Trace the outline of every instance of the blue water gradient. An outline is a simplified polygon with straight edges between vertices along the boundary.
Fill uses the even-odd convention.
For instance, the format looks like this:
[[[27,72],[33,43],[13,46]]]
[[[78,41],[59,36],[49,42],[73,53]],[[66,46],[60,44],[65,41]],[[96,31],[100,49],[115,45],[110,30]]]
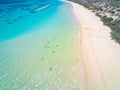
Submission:
[[[1,7],[0,18],[1,19],[0,26],[0,41],[3,41],[11,39],[26,33],[34,31],[33,30],[32,28],[36,27],[38,25],[42,27],[44,23],[50,19],[56,12],[59,7],[59,6],[63,5],[63,2],[58,1],[50,3],[45,4],[45,3],[43,4],[42,2],[42,4],[37,1],[31,2],[30,0],[30,2],[19,4],[2,5],[0,7]],[[43,7],[48,4],[50,4],[50,6],[38,11],[34,12],[37,9]]]
[[[0,0],[0,4],[4,4],[17,3],[25,2],[32,1],[40,1],[40,3],[47,2],[54,2],[56,0]]]
[[[80,68],[79,63],[78,49],[79,41],[79,30],[78,25],[71,9],[71,5],[68,4],[60,1],[57,1],[49,5],[49,2],[47,8],[45,4],[37,3],[40,1],[28,1],[30,2],[18,3],[1,5],[0,8],[0,21],[1,19],[0,26],[0,90],[80,90],[82,85],[79,72]]]

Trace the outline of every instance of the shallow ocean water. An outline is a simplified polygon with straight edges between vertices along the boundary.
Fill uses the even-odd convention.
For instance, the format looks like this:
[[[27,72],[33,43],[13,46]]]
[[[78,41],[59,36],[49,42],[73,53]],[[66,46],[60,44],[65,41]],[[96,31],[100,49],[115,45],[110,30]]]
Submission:
[[[0,27],[0,90],[80,90],[80,88],[84,88],[82,86],[83,82],[80,77],[79,67],[81,67],[77,64],[79,63],[79,58],[78,54],[79,52],[78,48],[79,40],[78,42],[79,36],[79,28],[77,23],[72,12],[72,6],[64,2],[60,1],[56,1],[51,4],[47,7],[38,11],[35,11],[39,8],[45,5],[46,5],[46,3],[42,4],[37,1],[30,1],[28,2],[11,4],[0,5],[1,9],[0,10],[0,20],[1,18]]]

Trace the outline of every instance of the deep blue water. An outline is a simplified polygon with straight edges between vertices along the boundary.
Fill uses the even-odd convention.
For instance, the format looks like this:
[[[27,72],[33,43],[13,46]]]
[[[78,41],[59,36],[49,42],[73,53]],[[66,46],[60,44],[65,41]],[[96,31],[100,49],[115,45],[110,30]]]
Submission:
[[[30,1],[39,1],[40,3],[49,2],[53,2],[57,0],[0,0],[0,4],[4,4],[17,3]]]
[[[46,4],[44,1],[44,3],[40,1],[28,1],[30,2],[18,3],[6,4],[0,5],[0,20],[1,18],[0,27],[0,42],[3,41],[8,40],[15,37],[26,33],[31,32],[32,28],[36,27],[36,25],[38,25],[42,27],[42,24],[45,23],[47,22],[45,21],[49,21],[50,17],[53,16],[61,4],[62,6],[63,4],[63,2],[57,1],[51,2],[51,3],[46,1]],[[47,8],[43,9],[36,12],[34,11],[37,9],[41,7],[43,7],[48,4],[52,4]],[[51,0],[47,0],[49,1]]]
[[[78,79],[80,75],[79,74],[78,61],[79,61],[77,52],[78,48],[78,44],[79,36],[78,38],[79,33],[78,24],[77,24],[70,5],[64,2],[58,1],[50,3],[50,2],[46,3],[44,2],[40,3],[40,1],[27,1],[29,2],[4,4],[0,5],[0,60],[0,90],[74,90],[80,90],[80,79]],[[50,7],[46,7],[46,5],[48,6]],[[45,7],[47,8],[42,8]]]

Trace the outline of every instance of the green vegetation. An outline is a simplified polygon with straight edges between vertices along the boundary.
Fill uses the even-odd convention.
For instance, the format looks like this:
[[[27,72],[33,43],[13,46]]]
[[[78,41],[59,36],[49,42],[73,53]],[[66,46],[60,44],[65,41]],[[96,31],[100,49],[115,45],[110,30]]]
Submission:
[[[104,23],[105,25],[110,26],[111,26],[111,22],[113,21],[113,18],[104,16],[102,17],[101,18],[101,19]]]
[[[103,8],[100,6],[93,6],[89,8],[93,11],[97,11],[95,10],[99,11],[103,11]]]
[[[96,16],[100,17],[104,24],[105,25],[110,27],[112,31],[111,32],[111,38],[120,44],[120,13],[118,8],[120,8],[120,0],[69,0],[77,3],[78,3],[82,5],[92,11],[96,13]],[[113,20],[112,16],[117,16],[119,18],[114,19]],[[109,18],[106,14],[106,12],[111,15]],[[117,12],[119,12],[117,15],[115,10],[118,9]],[[111,8],[113,9],[110,9]]]
[[[111,34],[112,39],[119,43],[120,45],[120,31],[112,31]]]
[[[104,24],[110,27],[112,31],[111,34],[112,39],[119,43],[120,45],[120,20],[113,20],[113,18],[109,18],[105,16],[100,19],[104,22]]]

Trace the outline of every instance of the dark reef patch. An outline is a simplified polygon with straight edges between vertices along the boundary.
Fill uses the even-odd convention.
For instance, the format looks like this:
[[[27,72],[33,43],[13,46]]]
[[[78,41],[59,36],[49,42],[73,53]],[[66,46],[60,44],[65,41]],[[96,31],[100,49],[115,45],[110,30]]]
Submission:
[[[12,22],[7,22],[8,24],[12,24]]]
[[[3,13],[5,11],[2,9],[0,9],[0,13]]]
[[[50,67],[50,71],[52,71],[52,67]]]
[[[55,53],[55,51],[52,51],[52,53]]]
[[[23,16],[19,16],[19,18],[23,18]]]

